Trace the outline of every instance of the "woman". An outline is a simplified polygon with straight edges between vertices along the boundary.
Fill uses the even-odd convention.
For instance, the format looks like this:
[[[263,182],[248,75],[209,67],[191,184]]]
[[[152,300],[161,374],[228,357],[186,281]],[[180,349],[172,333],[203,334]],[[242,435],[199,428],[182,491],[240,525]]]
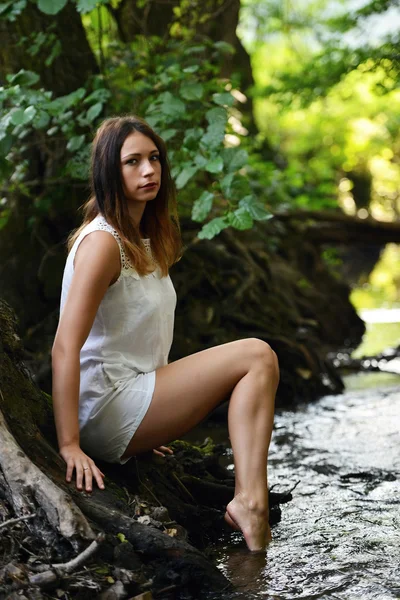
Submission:
[[[241,529],[250,550],[264,549],[271,536],[268,522],[267,457],[273,422],[274,401],[279,375],[276,355],[266,343],[256,339],[240,340],[209,349],[168,364],[168,354],[171,347],[176,296],[168,274],[169,267],[180,257],[181,245],[177,220],[170,217],[176,213],[175,196],[164,143],[142,119],[130,116],[106,119],[95,136],[92,155],[92,196],[86,205],[83,225],[70,239],[70,248],[63,279],[60,320],[52,351],[53,369],[53,401],[60,453],[67,465],[66,481],[71,481],[75,469],[77,489],[92,490],[93,479],[103,490],[103,475],[92,458],[124,463],[136,454],[155,448],[160,452],[169,450],[161,445],[179,437],[196,425],[218,404],[230,396],[228,418],[229,432],[235,460],[236,486],[234,499],[228,505],[225,517],[230,526]]]

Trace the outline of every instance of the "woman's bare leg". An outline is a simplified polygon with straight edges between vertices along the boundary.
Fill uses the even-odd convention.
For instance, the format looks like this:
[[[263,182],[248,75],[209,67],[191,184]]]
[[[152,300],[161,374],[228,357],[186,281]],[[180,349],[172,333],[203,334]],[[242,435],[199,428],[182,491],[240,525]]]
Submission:
[[[266,424],[267,430],[265,438],[267,445],[267,455],[271,438],[272,428],[268,426],[273,420],[274,402],[276,390],[279,382],[279,366],[276,353],[272,351],[275,370],[275,376],[269,377],[267,383],[271,388],[267,394],[267,398],[272,398],[272,402],[267,402],[264,406],[268,413],[266,416],[260,419],[260,424]],[[267,491],[267,503],[268,501],[267,470],[267,457],[264,462],[262,454],[255,452],[255,456],[261,461],[258,466],[256,462],[252,465],[255,470],[255,478],[259,481],[257,473],[264,471],[266,475],[265,483],[265,487]],[[229,505],[225,515],[225,519],[230,526],[235,529],[241,529],[231,513],[232,507]],[[229,420],[232,416],[232,412],[231,406],[228,415],[229,432],[236,431],[236,423]],[[235,498],[241,491],[240,478],[236,474],[235,485]],[[239,472],[250,473],[244,464],[239,465]],[[235,472],[238,473],[238,462],[234,451],[235,467]],[[232,440],[232,433],[231,438],[232,448],[239,447]],[[268,542],[272,538],[268,529]],[[234,393],[238,392],[239,383],[235,388]],[[244,443],[244,439],[239,441],[239,444]],[[241,432],[239,427],[238,435],[240,436]],[[264,409],[262,403],[260,408]],[[256,441],[259,436],[256,435]],[[272,415],[268,412],[272,411]]]
[[[248,374],[239,381],[232,393],[228,413],[228,423],[235,464],[235,497],[229,504],[227,508],[227,520],[237,524],[241,530],[250,549],[255,550],[264,548],[271,538],[268,520],[269,509],[268,504],[267,469],[268,450],[271,437],[274,412],[274,402],[276,390],[278,383],[277,355],[273,354],[272,364],[266,369],[262,363],[250,370]],[[253,402],[244,404],[244,398],[252,398]]]
[[[205,350],[177,361],[157,370],[155,391],[148,411],[123,456],[131,456],[159,446],[179,437],[195,426],[216,406],[230,395],[228,418],[229,431],[235,462],[236,486],[235,497],[227,508],[228,513],[244,534],[248,546],[252,551],[264,548],[269,538],[267,476],[266,472],[268,449],[272,432],[275,394],[279,378],[276,355],[266,343],[255,338],[233,342]]]

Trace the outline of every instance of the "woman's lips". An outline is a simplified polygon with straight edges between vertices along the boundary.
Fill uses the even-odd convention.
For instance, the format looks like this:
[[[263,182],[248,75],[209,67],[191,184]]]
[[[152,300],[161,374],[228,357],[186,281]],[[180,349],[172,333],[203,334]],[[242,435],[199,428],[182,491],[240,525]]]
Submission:
[[[153,182],[153,183],[146,184],[145,186],[141,186],[142,189],[151,189],[155,187],[157,187],[157,183]]]

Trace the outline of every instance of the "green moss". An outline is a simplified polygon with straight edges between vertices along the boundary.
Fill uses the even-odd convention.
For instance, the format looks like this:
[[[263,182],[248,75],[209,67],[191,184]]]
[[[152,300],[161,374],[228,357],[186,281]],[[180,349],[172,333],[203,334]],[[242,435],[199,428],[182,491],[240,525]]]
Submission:
[[[175,453],[182,452],[187,454],[191,454],[200,453],[202,457],[212,455],[214,452],[215,444],[211,438],[207,438],[206,443],[200,446],[181,440],[176,440],[169,444],[169,445]]]

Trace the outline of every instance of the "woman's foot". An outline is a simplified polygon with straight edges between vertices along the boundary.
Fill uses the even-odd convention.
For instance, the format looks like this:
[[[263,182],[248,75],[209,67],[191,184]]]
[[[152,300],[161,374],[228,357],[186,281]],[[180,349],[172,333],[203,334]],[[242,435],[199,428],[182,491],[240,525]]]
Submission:
[[[251,499],[247,499],[239,492],[227,506],[227,522],[236,528],[241,530],[249,550],[254,552],[264,550],[272,538],[268,520],[268,505],[257,504]]]

